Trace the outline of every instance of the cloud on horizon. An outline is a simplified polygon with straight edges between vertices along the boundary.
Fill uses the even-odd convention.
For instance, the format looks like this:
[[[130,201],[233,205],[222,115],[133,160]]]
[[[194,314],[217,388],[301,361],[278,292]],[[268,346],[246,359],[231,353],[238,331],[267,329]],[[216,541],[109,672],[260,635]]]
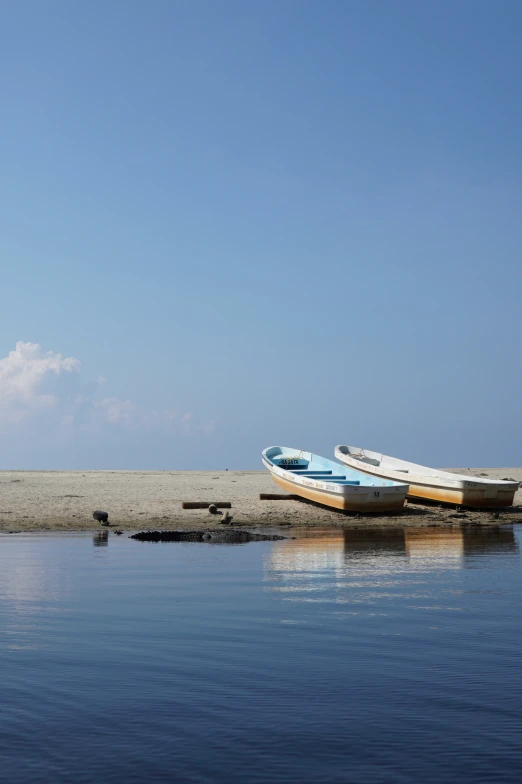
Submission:
[[[66,358],[51,351],[43,353],[40,344],[18,341],[14,350],[9,352],[8,356],[0,359],[0,424],[16,424],[35,412],[55,407],[59,401],[57,395],[49,391],[45,392],[45,382],[52,376],[58,376],[63,373],[79,372],[81,363],[78,359],[72,357]]]
[[[97,400],[100,387],[107,384],[107,379],[100,375],[95,383],[85,384],[82,394],[71,394],[70,384],[64,380],[74,374],[80,376],[81,360],[50,351],[44,352],[39,344],[19,341],[7,357],[0,358],[0,433],[24,424],[29,425],[52,416],[57,420],[58,427],[67,432],[76,431],[101,433],[104,429],[119,428],[132,431],[145,430],[167,431],[184,435],[211,435],[214,430],[214,421],[196,425],[193,412],[178,412],[174,409],[148,410],[130,400],[107,396]]]

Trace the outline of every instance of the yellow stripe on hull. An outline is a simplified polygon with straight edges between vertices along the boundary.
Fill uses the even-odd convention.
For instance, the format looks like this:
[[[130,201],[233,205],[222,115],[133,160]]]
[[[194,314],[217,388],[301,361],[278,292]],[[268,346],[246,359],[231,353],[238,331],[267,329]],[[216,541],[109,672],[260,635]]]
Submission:
[[[405,498],[403,494],[399,493],[390,496],[390,500],[385,500],[377,502],[370,502],[362,498],[357,499],[356,494],[351,498],[343,495],[330,493],[321,490],[303,486],[286,480],[278,475],[271,473],[273,481],[282,488],[293,494],[296,494],[323,505],[346,511],[361,512],[387,512],[400,510],[403,508]]]
[[[408,498],[429,500],[458,505],[480,508],[496,508],[513,505],[515,491],[498,491],[496,496],[489,498],[484,498],[484,490],[465,490],[444,488],[421,485],[409,484]]]

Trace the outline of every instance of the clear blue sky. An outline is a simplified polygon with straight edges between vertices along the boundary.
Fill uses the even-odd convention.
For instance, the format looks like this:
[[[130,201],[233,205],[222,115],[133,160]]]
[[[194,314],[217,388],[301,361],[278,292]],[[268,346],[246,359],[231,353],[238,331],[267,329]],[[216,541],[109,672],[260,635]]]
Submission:
[[[275,443],[331,455],[335,443],[349,443],[440,466],[521,465],[522,117],[522,6],[520,2],[377,0],[242,2],[163,1],[7,2],[0,3],[1,127],[0,468],[259,468],[261,448]]]

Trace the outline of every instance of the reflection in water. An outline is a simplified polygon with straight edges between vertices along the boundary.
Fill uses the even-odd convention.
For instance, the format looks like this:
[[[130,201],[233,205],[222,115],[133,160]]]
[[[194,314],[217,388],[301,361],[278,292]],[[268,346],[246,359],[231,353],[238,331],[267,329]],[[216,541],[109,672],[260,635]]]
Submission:
[[[488,553],[505,553],[509,552],[518,553],[518,546],[514,534],[513,526],[505,526],[494,528],[474,526],[464,529],[464,536],[463,543],[465,556],[473,556]]]
[[[2,599],[7,599],[19,612],[29,612],[33,611],[32,604],[46,598],[56,600],[59,595],[58,583],[53,579],[55,575],[47,570],[38,555],[30,553],[23,558],[10,559],[3,567],[2,582]]]
[[[2,620],[0,627],[0,636],[4,635],[6,650],[17,651],[36,649],[41,647],[41,642],[35,632],[38,624],[42,625],[46,619],[54,614],[57,603],[66,601],[71,592],[71,575],[68,569],[58,569],[50,565],[38,548],[28,544],[25,551],[9,557],[4,552],[0,576],[0,616]],[[3,615],[7,607],[9,611],[6,618]]]
[[[20,556],[4,560],[0,582],[0,599],[7,602],[18,612],[25,614],[30,614],[41,611],[42,604],[48,607],[54,602],[64,598],[70,591],[70,575],[68,571],[49,567],[44,558],[35,548]]]
[[[404,530],[405,553],[415,562],[414,566],[421,569],[440,568],[450,569],[462,567],[464,548],[464,536],[463,529],[457,528],[436,528],[426,529],[413,528]]]
[[[93,535],[0,537],[0,687],[1,782],[26,783],[211,782],[218,784],[309,784],[343,782],[400,784],[454,782],[519,784],[522,753],[520,733],[522,572],[512,529],[338,530],[301,531],[303,539],[259,542],[247,547],[141,546],[108,530],[111,547],[93,545]]]
[[[518,552],[517,544],[512,526],[492,527],[466,526],[461,528],[421,528],[356,530],[345,530],[344,535],[344,548],[346,559],[350,560],[359,553],[363,552],[378,555],[404,554],[410,559],[431,561],[447,561],[447,565],[462,565],[467,556],[472,556],[483,553],[508,552]]]
[[[101,547],[108,546],[109,536],[109,531],[100,531],[93,536],[93,545],[96,547]]]
[[[337,534],[320,536],[315,537],[275,542],[270,554],[269,569],[275,572],[316,572],[341,569],[344,564],[344,540],[342,532]]]
[[[328,570],[338,570],[364,559],[388,559],[388,566],[392,566],[389,557],[406,556],[416,569],[425,570],[436,568],[463,568],[467,560],[481,554],[494,553],[519,552],[512,526],[494,527],[469,526],[461,528],[404,528],[345,529],[342,533],[324,533],[314,537],[276,542],[271,553],[269,567],[274,572],[318,572]]]
[[[347,557],[352,558],[362,554],[366,555],[370,554],[403,555],[405,551],[405,533],[404,529],[392,528],[380,529],[346,529],[343,534],[344,544],[344,552]]]

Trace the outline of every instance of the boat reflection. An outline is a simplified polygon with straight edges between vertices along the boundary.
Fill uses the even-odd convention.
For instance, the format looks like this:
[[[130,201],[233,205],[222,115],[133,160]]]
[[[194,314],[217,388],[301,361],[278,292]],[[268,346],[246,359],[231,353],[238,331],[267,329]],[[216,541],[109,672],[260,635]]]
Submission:
[[[369,554],[404,555],[405,551],[405,529],[397,528],[370,528],[366,529],[345,529],[343,533],[344,550],[345,560],[349,558],[356,558],[361,555],[367,556]]]
[[[341,569],[344,565],[344,539],[342,533],[334,533],[329,535],[322,535],[275,542],[270,554],[269,569],[274,572],[317,572]]]
[[[387,559],[388,565],[397,557],[407,558],[413,568],[422,570],[463,568],[477,562],[477,556],[505,553],[518,553],[518,546],[512,526],[488,527],[469,526],[461,528],[398,528],[346,529],[341,532],[319,532],[315,535],[274,543],[268,568],[273,572],[319,572],[327,570],[341,570],[362,560]]]
[[[465,529],[464,542],[464,556],[475,556],[483,554],[500,553],[518,553],[518,544],[514,532],[513,526],[504,526],[496,528],[474,526]]]

